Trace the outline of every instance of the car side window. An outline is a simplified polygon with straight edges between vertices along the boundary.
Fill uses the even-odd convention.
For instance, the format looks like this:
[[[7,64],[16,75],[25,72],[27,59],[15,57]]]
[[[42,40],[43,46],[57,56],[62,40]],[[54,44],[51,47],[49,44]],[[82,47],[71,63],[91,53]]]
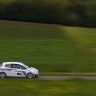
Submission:
[[[25,67],[18,64],[12,64],[12,68],[21,69],[27,69]]]
[[[25,67],[20,65],[21,67],[21,69],[27,69]]]
[[[12,68],[21,69],[17,67],[19,66],[16,64],[12,64]]]
[[[11,64],[7,64],[5,65],[7,68],[11,68]]]

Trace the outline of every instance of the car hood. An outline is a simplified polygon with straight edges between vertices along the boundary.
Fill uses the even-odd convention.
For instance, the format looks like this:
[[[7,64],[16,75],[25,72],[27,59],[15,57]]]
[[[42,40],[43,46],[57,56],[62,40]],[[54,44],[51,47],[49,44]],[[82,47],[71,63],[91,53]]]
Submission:
[[[37,68],[31,67],[28,69],[35,69]]]
[[[38,69],[34,68],[35,67],[31,67],[28,69],[36,72],[38,72]]]

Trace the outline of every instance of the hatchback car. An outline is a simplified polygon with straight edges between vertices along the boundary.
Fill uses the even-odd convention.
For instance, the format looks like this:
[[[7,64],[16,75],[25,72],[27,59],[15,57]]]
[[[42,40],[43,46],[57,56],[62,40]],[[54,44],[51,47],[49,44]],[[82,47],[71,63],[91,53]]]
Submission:
[[[1,78],[10,77],[21,77],[34,78],[38,78],[39,77],[39,73],[37,69],[33,67],[30,67],[20,62],[3,62],[0,66],[0,76]]]

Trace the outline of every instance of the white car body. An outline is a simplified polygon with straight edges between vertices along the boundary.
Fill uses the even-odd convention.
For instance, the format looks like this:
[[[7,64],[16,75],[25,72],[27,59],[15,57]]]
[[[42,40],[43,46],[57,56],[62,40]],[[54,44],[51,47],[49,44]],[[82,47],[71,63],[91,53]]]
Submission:
[[[39,77],[39,73],[37,69],[33,67],[30,67],[20,62],[3,62],[0,66],[0,76],[1,78],[8,77],[23,77],[34,78],[32,77],[36,78]]]

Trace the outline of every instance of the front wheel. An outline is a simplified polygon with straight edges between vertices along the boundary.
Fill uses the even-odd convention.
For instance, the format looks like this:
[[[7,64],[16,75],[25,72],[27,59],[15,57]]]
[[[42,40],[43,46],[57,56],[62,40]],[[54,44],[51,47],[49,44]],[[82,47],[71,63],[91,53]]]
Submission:
[[[0,73],[0,78],[5,78],[6,76],[7,75],[3,72]]]
[[[28,73],[26,77],[30,79],[31,78],[33,78],[33,74],[32,73]]]

